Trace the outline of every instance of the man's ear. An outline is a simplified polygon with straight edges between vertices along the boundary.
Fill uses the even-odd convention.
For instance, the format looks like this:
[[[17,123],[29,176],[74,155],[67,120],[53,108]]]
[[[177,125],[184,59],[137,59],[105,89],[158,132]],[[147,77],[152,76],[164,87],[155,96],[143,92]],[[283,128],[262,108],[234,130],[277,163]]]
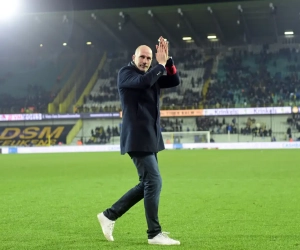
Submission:
[[[135,55],[133,55],[132,58],[133,62],[135,59]]]

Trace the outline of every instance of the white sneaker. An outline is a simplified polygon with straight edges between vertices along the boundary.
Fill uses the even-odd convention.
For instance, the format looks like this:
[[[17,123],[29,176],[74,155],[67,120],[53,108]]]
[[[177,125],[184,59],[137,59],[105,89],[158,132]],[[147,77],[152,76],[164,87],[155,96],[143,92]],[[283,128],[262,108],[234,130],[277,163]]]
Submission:
[[[113,235],[112,235],[114,227],[115,221],[109,220],[102,212],[97,215],[98,220],[101,226],[103,233],[105,237],[108,241],[114,241]]]
[[[169,238],[168,234],[170,233],[164,232],[157,234],[153,239],[148,239],[148,243],[150,244],[159,245],[180,245],[180,241]]]

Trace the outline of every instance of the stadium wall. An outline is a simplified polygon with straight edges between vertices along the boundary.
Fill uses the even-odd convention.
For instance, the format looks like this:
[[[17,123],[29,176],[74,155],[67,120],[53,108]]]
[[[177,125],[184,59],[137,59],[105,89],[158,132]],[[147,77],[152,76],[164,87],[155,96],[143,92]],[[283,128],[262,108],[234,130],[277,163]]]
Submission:
[[[166,150],[183,149],[209,149],[232,150],[243,150],[282,149],[300,149],[300,142],[277,142],[269,143],[210,143],[188,144],[179,144],[181,145],[172,144],[166,145]],[[92,152],[119,152],[121,148],[117,145],[98,145],[96,146],[68,146],[46,147],[0,147],[0,152],[3,154],[26,154],[49,153],[69,153]]]

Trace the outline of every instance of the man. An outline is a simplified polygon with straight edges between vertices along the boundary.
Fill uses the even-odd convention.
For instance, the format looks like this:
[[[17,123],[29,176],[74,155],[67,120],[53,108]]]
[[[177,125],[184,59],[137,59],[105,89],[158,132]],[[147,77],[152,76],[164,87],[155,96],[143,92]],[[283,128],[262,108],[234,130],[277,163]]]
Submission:
[[[108,241],[115,241],[112,235],[115,221],[119,218],[138,202],[143,198],[148,229],[147,231],[149,244],[165,245],[180,245],[179,241],[169,238],[166,234],[162,232],[158,217],[158,207],[162,182],[158,166],[157,153],[165,148],[160,130],[160,116],[159,105],[160,89],[174,87],[180,84],[178,75],[172,59],[168,55],[168,44],[161,36],[157,48],[156,59],[159,64],[151,68],[152,56],[152,50],[147,46],[143,45],[138,47],[135,52],[129,65],[121,69],[118,74],[118,88],[121,101],[123,116],[120,146],[122,155],[128,153],[136,166],[139,177],[139,184],[130,190],[117,201],[112,207],[97,215],[99,221],[104,235]],[[168,75],[163,75],[166,70]]]

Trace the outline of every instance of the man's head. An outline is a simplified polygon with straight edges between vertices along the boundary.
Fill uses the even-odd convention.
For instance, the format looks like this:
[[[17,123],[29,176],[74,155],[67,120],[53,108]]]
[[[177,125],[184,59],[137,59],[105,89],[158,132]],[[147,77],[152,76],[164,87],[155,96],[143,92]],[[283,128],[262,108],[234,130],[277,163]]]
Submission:
[[[151,66],[152,58],[152,52],[151,48],[145,45],[141,45],[136,49],[135,53],[132,57],[132,59],[138,69],[145,72],[148,71],[149,67]]]

